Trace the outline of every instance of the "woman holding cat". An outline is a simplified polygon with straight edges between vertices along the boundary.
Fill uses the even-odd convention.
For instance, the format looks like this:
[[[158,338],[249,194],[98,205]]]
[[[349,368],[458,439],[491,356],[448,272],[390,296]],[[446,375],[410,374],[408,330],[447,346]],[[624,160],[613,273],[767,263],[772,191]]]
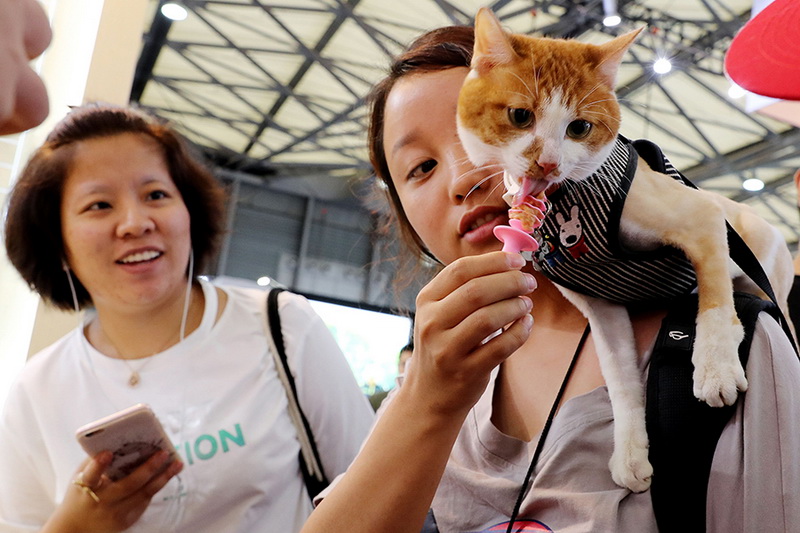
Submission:
[[[62,309],[87,310],[82,324],[31,359],[8,395],[0,423],[0,531],[91,532],[143,531],[206,532],[298,531],[312,508],[298,457],[300,445],[265,332],[266,297],[263,290],[217,285],[196,276],[212,257],[224,227],[224,198],[220,184],[170,125],[142,111],[125,107],[91,104],[72,111],[37,150],[15,184],[9,203],[5,237],[9,258],[26,281],[46,300]],[[287,358],[297,384],[297,397],[311,427],[326,477],[338,475],[352,461],[372,422],[372,411],[327,327],[301,296],[283,291],[277,301]],[[126,476],[112,481],[106,474],[113,454],[105,450],[88,459],[75,438],[76,428],[139,402],[151,405],[181,458],[170,461],[166,453],[159,452]]]
[[[456,101],[470,64],[474,39],[471,27],[447,27],[424,34],[393,62],[388,76],[373,89],[369,148],[376,173],[385,186],[400,230],[419,257],[434,257],[444,266],[417,297],[414,353],[403,383],[385,403],[375,427],[358,458],[315,510],[303,531],[417,531],[436,523],[440,531],[570,531],[657,532],[649,491],[634,493],[613,483],[608,465],[613,447],[613,420],[591,333],[583,314],[569,303],[551,282],[514,255],[503,253],[491,229],[508,221],[500,174],[496,168],[472,168],[456,133]],[[709,483],[707,517],[708,531],[785,530],[800,519],[800,504],[788,494],[800,481],[800,433],[793,429],[800,414],[800,403],[788,392],[800,388],[800,364],[779,326],[771,319],[759,318],[747,371],[750,386],[719,441]],[[665,312],[661,309],[641,309],[631,316],[644,380],[651,347]],[[536,463],[529,483],[525,477],[532,460]]]

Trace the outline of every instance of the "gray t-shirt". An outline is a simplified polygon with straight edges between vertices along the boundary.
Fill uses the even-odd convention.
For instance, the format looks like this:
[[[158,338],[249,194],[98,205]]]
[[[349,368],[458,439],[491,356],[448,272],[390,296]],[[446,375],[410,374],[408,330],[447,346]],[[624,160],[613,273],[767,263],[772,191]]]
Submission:
[[[709,483],[707,531],[725,533],[761,531],[778,532],[800,531],[800,499],[795,495],[800,487],[800,363],[775,321],[763,314],[756,327],[747,370],[749,388],[718,443]],[[613,419],[605,386],[566,401],[555,417],[519,515],[526,528],[514,531],[553,531],[559,533],[645,533],[657,531],[649,491],[636,494],[614,484],[607,464],[612,453]],[[469,414],[454,447],[432,507],[440,533],[503,531],[511,514],[538,438],[529,443],[504,435],[490,422],[495,371],[485,393]],[[643,363],[650,361],[648,352]]]

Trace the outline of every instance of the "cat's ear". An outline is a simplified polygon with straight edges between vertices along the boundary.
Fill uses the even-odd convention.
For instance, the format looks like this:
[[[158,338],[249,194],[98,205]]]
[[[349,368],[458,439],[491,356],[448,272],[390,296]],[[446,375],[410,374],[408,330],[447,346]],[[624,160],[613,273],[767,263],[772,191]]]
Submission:
[[[598,70],[601,76],[612,90],[616,85],[616,80],[619,67],[625,54],[629,48],[645,28],[645,26],[624,34],[598,47],[599,48],[601,57],[598,66]]]
[[[495,66],[507,64],[513,61],[517,56],[511,44],[509,37],[494,14],[490,9],[483,7],[478,12],[475,18],[475,43],[471,66],[480,75],[484,74]]]

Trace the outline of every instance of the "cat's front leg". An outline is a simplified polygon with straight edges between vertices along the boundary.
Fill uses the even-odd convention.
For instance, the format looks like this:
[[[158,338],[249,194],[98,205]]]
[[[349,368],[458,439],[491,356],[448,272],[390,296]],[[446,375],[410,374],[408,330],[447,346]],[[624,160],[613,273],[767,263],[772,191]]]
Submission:
[[[694,366],[693,391],[696,397],[713,407],[734,404],[739,392],[747,389],[747,382],[738,355],[738,347],[744,332],[735,312],[724,211],[721,206],[702,191],[690,188],[669,177],[651,170],[640,160],[619,222],[624,246],[634,250],[651,249],[654,243],[675,246],[683,251],[695,269],[699,304],[696,334],[693,349],[692,362]]]
[[[653,470],[648,458],[649,443],[646,430],[645,415],[645,398],[641,372],[638,365],[638,359],[632,325],[626,308],[601,299],[589,297],[559,286],[561,293],[588,318],[601,370],[607,387],[614,419],[614,447],[609,466],[614,482],[635,492],[641,492],[649,488]]]
[[[718,307],[699,311],[698,315],[695,340],[692,357],[694,369],[693,380],[693,394],[713,407],[734,404],[738,396],[738,392],[747,390],[747,381],[738,354],[738,347],[744,335],[743,328],[737,318],[734,322],[726,307]]]

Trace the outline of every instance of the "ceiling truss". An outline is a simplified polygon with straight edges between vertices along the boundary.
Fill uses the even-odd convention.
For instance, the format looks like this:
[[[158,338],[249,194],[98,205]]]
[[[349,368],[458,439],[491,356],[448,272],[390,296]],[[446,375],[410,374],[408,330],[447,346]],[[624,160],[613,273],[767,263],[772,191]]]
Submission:
[[[132,99],[177,123],[181,129],[215,164],[228,171],[261,177],[330,173],[330,179],[341,180],[370,171],[365,148],[366,115],[365,98],[371,85],[381,77],[390,57],[423,30],[446,24],[470,24],[481,2],[469,0],[293,0],[183,0],[189,19],[172,23],[159,14],[154,0],[152,23],[145,33]],[[745,110],[743,101],[728,98],[722,60],[732,38],[749,18],[749,0],[618,0],[618,11],[624,22],[614,29],[603,28],[603,0],[496,0],[489,5],[511,30],[536,35],[597,41],[646,25],[646,30],[631,49],[620,76],[618,96],[623,108],[623,131],[627,136],[652,138],[690,179],[702,186],[750,204],[782,230],[789,241],[797,241],[797,209],[792,177],[800,164],[800,132],[791,126]],[[650,68],[655,58],[666,55],[673,62],[673,73],[659,77]],[[741,182],[756,176],[766,184],[758,194],[742,191]]]

